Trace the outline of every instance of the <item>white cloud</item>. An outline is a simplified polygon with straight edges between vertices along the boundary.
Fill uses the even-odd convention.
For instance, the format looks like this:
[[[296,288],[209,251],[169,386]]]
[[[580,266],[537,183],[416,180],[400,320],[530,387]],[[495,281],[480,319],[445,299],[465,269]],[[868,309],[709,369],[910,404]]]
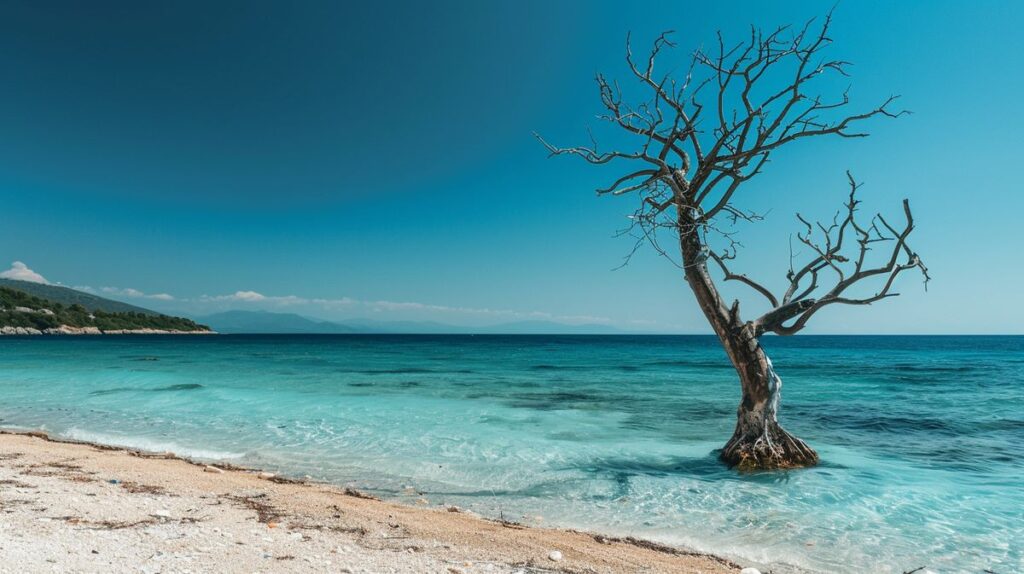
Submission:
[[[142,297],[144,294],[140,291],[134,289],[128,288],[102,287],[101,290],[103,293],[123,296],[128,297]]]
[[[347,297],[333,299],[317,298],[309,299],[293,295],[279,296],[266,295],[253,291],[237,291],[233,294],[213,296],[205,295],[196,300],[202,303],[241,303],[285,306],[290,305],[317,305],[327,309],[350,308],[359,307],[374,313],[391,312],[411,312],[468,315],[491,318],[495,320],[542,320],[572,323],[588,323],[611,324],[612,320],[606,317],[583,315],[562,315],[539,311],[517,311],[513,310],[451,306],[405,301],[371,300],[360,300]]]
[[[99,290],[103,293],[122,297],[135,298],[140,298],[153,299],[165,301],[176,300],[172,295],[166,293],[152,294],[147,294],[136,289],[130,288],[103,287]],[[89,292],[96,292],[92,289],[87,287],[77,287],[77,289]]]
[[[266,296],[254,291],[238,291],[229,297],[230,299],[239,301],[250,302],[255,302],[267,300]]]
[[[557,321],[571,323],[588,323],[611,324],[612,320],[606,317],[579,315],[563,315],[539,311],[519,311],[515,310],[451,306],[408,301],[362,300],[345,297],[331,299],[325,298],[306,298],[293,295],[277,296],[266,295],[252,290],[240,290],[231,294],[179,299],[165,292],[150,294],[131,288],[103,287],[98,290],[88,286],[74,286],[76,290],[132,298],[199,303],[238,303],[282,306],[297,305],[317,305],[326,309],[359,308],[376,313],[385,312],[409,312],[472,315],[507,320],[523,320],[527,319]],[[15,261],[9,270],[0,272],[0,277],[49,284],[46,279],[26,266],[23,262]],[[654,325],[658,322],[633,320],[628,322],[637,325]]]
[[[30,269],[22,261],[14,261],[10,269],[0,272],[0,278],[12,279],[32,282],[36,283],[49,284],[49,282],[41,275]]]
[[[235,293],[227,295],[210,296],[206,295],[201,296],[197,301],[204,302],[230,302],[253,303],[268,303],[282,305],[299,305],[322,301],[323,300],[316,300],[312,301],[308,299],[292,295],[282,296],[267,296],[255,291],[236,291]]]
[[[359,304],[360,302],[354,299],[347,297],[343,297],[338,299],[327,299],[319,298],[311,299],[309,303],[317,304],[332,308]]]
[[[197,298],[177,298],[167,293],[147,294],[135,289],[127,288],[105,287],[98,290],[88,287],[80,286],[75,289],[93,293],[97,292],[131,298],[143,298],[164,301],[175,301],[188,304],[215,305],[222,308],[233,303],[256,307],[317,306],[325,310],[337,311],[341,309],[358,310],[374,313],[395,313],[400,315],[404,313],[475,316],[496,321],[538,320],[562,322],[569,324],[615,324],[613,320],[607,317],[584,315],[567,315],[538,311],[520,311],[514,310],[441,305],[410,301],[362,300],[348,297],[334,298],[306,298],[294,295],[274,296],[251,290],[240,290],[230,294],[218,295],[203,295]],[[627,322],[638,325],[653,326],[658,322],[634,320]]]

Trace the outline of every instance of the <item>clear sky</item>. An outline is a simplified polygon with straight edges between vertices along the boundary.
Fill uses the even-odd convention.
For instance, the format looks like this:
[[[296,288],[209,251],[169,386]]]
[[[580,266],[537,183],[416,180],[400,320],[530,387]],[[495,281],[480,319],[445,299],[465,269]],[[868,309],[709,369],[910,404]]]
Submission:
[[[633,199],[594,196],[609,174],[568,158],[550,158],[530,134],[535,130],[563,145],[582,143],[600,108],[593,82],[595,71],[626,80],[622,46],[629,30],[640,46],[665,29],[674,29],[680,69],[692,49],[713,41],[716,29],[737,39],[752,25],[771,27],[823,15],[831,5],[819,2],[416,2],[88,2],[2,1],[0,5],[0,271],[15,260],[52,282],[84,287],[154,308],[197,315],[230,308],[283,310],[327,318],[426,319],[468,325],[535,319],[604,323],[632,330],[709,332],[676,268],[649,252],[641,253],[628,267],[613,271],[632,244],[613,235],[634,207]],[[1021,183],[1024,4],[1016,2],[883,2],[850,0],[836,7],[831,55],[854,62],[851,96],[866,109],[896,92],[913,116],[871,123],[872,138],[794,144],[742,193],[749,207],[770,210],[767,222],[742,229],[744,270],[777,286],[784,279],[795,210],[825,218],[844,200],[846,168],[863,181],[865,206],[898,214],[900,198],[910,198],[918,220],[914,244],[934,277],[926,294],[917,276],[900,282],[901,297],[866,308],[824,310],[806,333],[1021,333],[1024,235]]]

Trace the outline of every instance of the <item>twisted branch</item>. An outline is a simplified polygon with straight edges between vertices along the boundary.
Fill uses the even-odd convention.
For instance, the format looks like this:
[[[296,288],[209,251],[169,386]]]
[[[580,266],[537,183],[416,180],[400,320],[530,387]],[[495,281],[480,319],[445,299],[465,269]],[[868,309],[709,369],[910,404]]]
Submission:
[[[906,242],[915,225],[908,201],[902,202],[906,223],[897,229],[879,214],[866,223],[858,220],[857,184],[849,174],[850,190],[848,201],[829,223],[813,222],[798,214],[802,229],[795,238],[812,256],[801,268],[789,267],[786,290],[778,297],[763,284],[729,268],[739,246],[732,229],[739,222],[759,222],[761,216],[734,204],[738,192],[769,165],[771,158],[788,144],[814,136],[867,137],[861,123],[873,118],[896,118],[910,112],[893,109],[898,96],[890,96],[868,111],[846,112],[851,103],[849,89],[831,96],[814,92],[815,80],[829,75],[847,78],[849,62],[824,56],[832,20],[830,12],[818,26],[813,19],[800,28],[781,26],[767,33],[752,27],[746,40],[729,46],[720,33],[712,49],[692,52],[686,74],[679,78],[658,69],[659,58],[677,47],[668,31],[656,37],[645,59],[637,60],[627,35],[625,57],[632,78],[648,96],[637,105],[626,102],[619,84],[599,74],[595,79],[604,113],[598,119],[636,138],[631,150],[600,151],[592,136],[592,146],[562,148],[554,146],[535,134],[552,155],[574,155],[594,164],[624,162],[638,165],[596,192],[603,195],[637,194],[640,201],[623,233],[637,240],[626,262],[644,242],[652,244],[659,255],[669,257],[658,241],[659,233],[670,229],[679,240],[697,241],[701,248],[685,251],[680,267],[704,266],[710,258],[723,273],[723,280],[742,283],[767,300],[772,309],[751,323],[758,335],[769,332],[787,335],[797,333],[823,307],[834,304],[865,305],[897,295],[892,289],[899,274],[917,268],[928,282],[927,268]],[[876,277],[882,285],[869,295],[848,295],[854,285]],[[872,267],[869,263],[869,253],[885,244],[889,257]],[[708,243],[725,240],[727,248],[716,252]],[[833,285],[822,293],[824,283]]]

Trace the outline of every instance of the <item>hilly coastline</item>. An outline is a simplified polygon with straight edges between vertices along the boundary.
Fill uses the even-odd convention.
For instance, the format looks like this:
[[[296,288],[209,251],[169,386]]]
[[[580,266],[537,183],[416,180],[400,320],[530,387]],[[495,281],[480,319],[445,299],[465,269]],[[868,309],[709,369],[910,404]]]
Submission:
[[[110,313],[126,313],[131,312],[149,315],[161,315],[158,312],[130,304],[101,297],[75,289],[58,285],[54,285],[14,279],[0,278],[0,286],[16,290],[55,303],[59,303],[67,307],[76,304],[80,305],[90,312],[99,311]]]
[[[334,321],[296,314],[261,310],[232,310],[201,316],[182,317],[170,315],[63,286],[0,277],[0,334],[9,335],[50,334],[183,333],[262,334],[603,334],[620,334],[624,332],[607,325],[595,324],[569,324],[550,321],[522,321],[469,327],[432,321],[398,320],[381,320],[366,318],[356,318]]]
[[[64,287],[4,279],[0,285],[0,335],[41,335],[160,334],[200,334],[213,333],[210,329],[189,319],[164,315],[145,309],[95,296]]]

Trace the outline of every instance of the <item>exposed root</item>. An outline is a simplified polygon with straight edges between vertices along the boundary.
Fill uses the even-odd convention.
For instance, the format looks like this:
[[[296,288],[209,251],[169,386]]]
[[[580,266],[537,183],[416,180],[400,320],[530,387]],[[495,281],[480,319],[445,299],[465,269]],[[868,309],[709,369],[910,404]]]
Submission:
[[[757,354],[759,371],[755,376],[749,375],[743,380],[744,397],[737,415],[737,423],[733,436],[720,453],[720,458],[728,465],[742,471],[789,469],[814,466],[819,462],[818,454],[803,441],[791,435],[780,426],[776,418],[781,396],[782,382],[771,362],[753,339],[753,351]]]
[[[770,421],[763,425],[760,432],[751,432],[742,425],[738,425],[733,437],[722,450],[720,457],[725,463],[742,471],[788,469],[814,466],[820,461],[816,452],[800,439],[791,435],[774,421]]]

